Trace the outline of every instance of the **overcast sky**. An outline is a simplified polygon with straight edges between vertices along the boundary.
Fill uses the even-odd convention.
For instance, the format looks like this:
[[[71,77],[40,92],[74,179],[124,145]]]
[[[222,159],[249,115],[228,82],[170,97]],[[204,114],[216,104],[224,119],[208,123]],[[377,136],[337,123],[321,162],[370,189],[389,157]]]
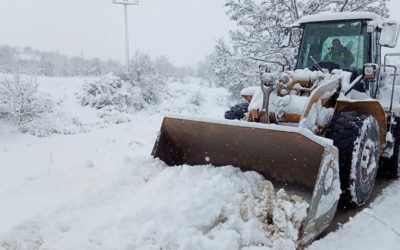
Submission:
[[[86,58],[98,57],[105,59],[111,58],[124,61],[124,19],[122,6],[111,4],[112,0],[0,0],[0,45],[7,44],[15,46],[30,46],[37,49],[56,50],[69,55],[80,55],[82,50]],[[216,39],[226,34],[233,25],[226,16],[223,8],[224,0],[140,0],[140,6],[129,6],[129,15],[130,47],[132,52],[138,50],[149,52],[152,56],[166,55],[170,57],[173,62],[179,65],[194,64],[212,51]]]
[[[70,55],[81,55],[82,51],[85,58],[98,57],[104,59],[112,58],[123,62],[124,58],[124,30],[123,7],[119,5],[113,5],[111,0],[0,0],[0,45],[6,44],[19,47],[30,46],[35,49],[58,51]],[[212,51],[216,39],[222,36],[227,36],[228,31],[235,24],[228,20],[223,7],[225,0],[140,0],[140,6],[129,6],[129,16],[130,46],[131,52],[138,50],[148,52],[153,56],[167,55],[176,65],[193,65]],[[400,0],[390,0],[389,5],[393,19],[400,21],[400,16],[395,14],[400,11]]]

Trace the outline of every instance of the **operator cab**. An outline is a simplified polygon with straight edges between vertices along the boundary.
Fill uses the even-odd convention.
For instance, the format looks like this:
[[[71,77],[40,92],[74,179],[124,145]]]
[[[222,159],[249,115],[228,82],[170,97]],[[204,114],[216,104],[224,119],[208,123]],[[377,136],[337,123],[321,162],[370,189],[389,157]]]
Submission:
[[[316,61],[322,68],[327,68],[330,72],[334,69],[341,69],[361,74],[363,69],[364,64],[368,61],[368,55],[367,50],[368,42],[366,38],[367,36],[367,25],[365,21],[355,20],[341,20],[341,21],[310,23],[305,24],[302,42],[301,43],[296,69],[301,69],[308,68],[313,70],[317,69]],[[338,45],[338,49],[334,48]]]
[[[379,83],[379,71],[394,66],[386,65],[386,55],[384,65],[381,62],[381,46],[392,48],[396,45],[400,28],[396,22],[392,21],[388,21],[375,14],[366,12],[345,12],[343,13],[323,13],[315,15],[303,17],[293,24],[292,28],[298,27],[303,31],[300,44],[296,69],[306,69],[317,70],[321,68],[329,69],[330,73],[333,69],[341,69],[352,73],[351,81],[358,79],[352,88],[362,92],[375,89],[370,87]],[[339,41],[342,52],[335,55],[332,53],[334,46]],[[371,97],[376,98],[377,94],[372,90]]]

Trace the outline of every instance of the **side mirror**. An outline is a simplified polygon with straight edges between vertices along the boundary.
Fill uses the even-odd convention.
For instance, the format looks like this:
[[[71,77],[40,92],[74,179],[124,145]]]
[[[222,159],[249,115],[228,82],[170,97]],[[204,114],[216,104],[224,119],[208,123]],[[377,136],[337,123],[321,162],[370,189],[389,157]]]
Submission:
[[[279,34],[279,35],[281,43],[280,43],[279,47],[281,48],[288,47],[290,45],[291,37],[292,33],[290,28],[282,28],[278,30]]]
[[[386,47],[393,48],[395,47],[397,43],[400,30],[400,27],[398,23],[393,21],[394,22],[389,22],[383,23],[383,29],[382,29],[380,38],[379,43],[380,45]]]
[[[377,65],[375,64],[364,64],[363,69],[364,75],[364,79],[367,80],[371,80],[375,79],[377,70]]]

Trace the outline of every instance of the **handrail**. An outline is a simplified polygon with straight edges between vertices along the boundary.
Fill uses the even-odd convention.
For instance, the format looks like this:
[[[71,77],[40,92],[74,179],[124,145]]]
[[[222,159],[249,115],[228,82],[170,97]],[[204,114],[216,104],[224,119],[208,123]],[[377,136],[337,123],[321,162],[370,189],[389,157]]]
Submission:
[[[384,65],[387,65],[387,57],[391,57],[398,56],[400,57],[400,53],[387,53],[386,55],[385,53],[384,60]],[[385,70],[384,68],[384,72],[387,72]]]

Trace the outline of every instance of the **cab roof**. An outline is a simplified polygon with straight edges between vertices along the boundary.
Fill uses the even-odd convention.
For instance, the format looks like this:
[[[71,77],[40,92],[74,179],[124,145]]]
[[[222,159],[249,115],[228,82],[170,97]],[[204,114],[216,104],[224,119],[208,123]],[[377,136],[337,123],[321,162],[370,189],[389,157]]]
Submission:
[[[299,26],[306,23],[321,22],[333,21],[344,20],[364,20],[379,21],[383,21],[384,19],[376,14],[368,12],[341,12],[337,13],[329,12],[324,12],[314,15],[305,16],[301,18],[292,25],[293,26]]]

